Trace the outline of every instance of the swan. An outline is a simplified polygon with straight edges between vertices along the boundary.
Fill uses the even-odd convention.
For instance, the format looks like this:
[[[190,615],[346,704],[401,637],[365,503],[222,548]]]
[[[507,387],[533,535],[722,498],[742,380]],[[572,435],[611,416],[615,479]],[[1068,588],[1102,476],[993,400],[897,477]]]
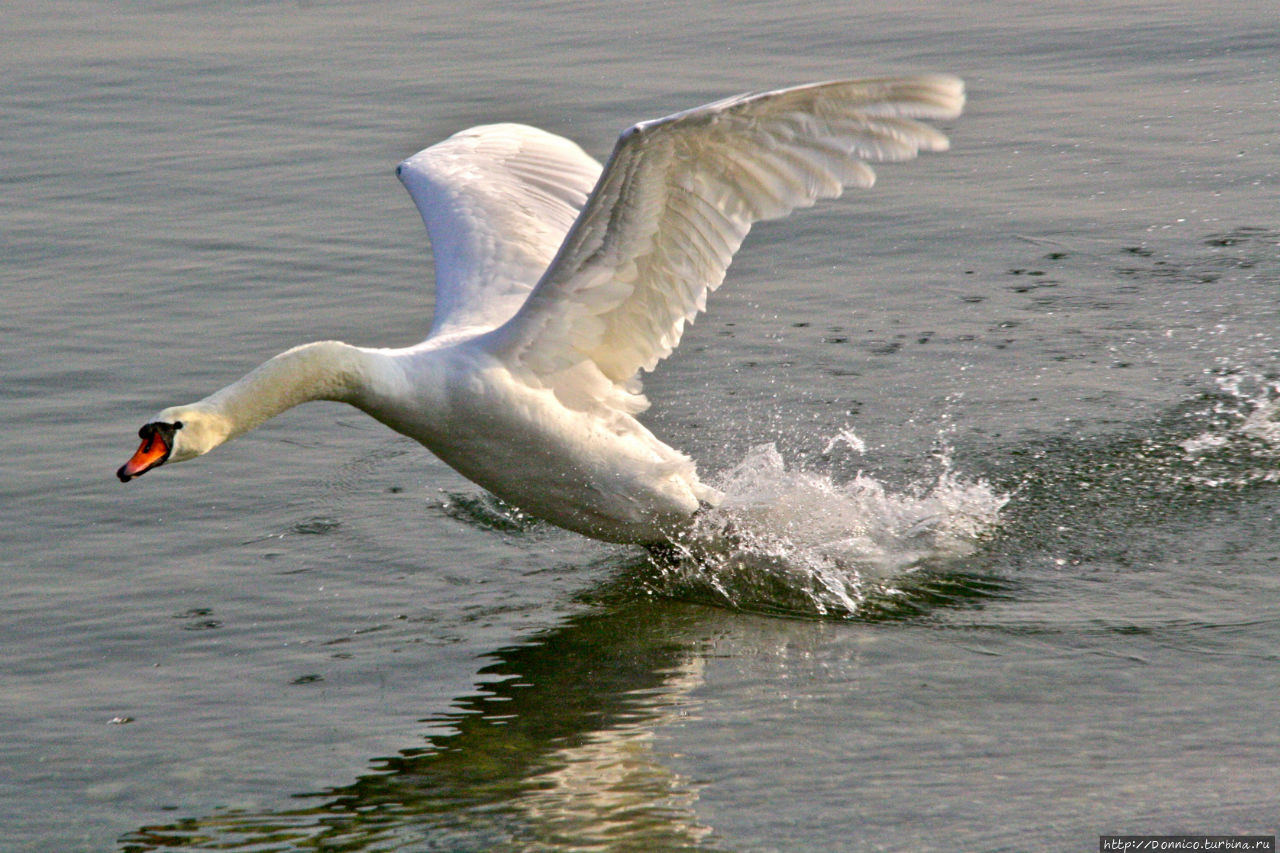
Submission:
[[[843,186],[871,187],[875,176],[867,161],[902,161],[950,146],[944,134],[920,120],[955,119],[964,107],[964,84],[954,76],[930,75],[835,81],[740,95],[635,125],[622,133],[604,168],[572,141],[532,127],[505,122],[466,129],[404,160],[396,170],[426,225],[436,267],[435,315],[426,340],[405,348],[363,348],[331,340],[304,344],[273,357],[237,381],[192,404],[165,408],[140,428],[141,445],[116,474],[124,483],[160,465],[198,457],[294,406],[312,400],[345,401],[426,447],[461,474],[523,511],[571,531],[614,543],[660,544],[679,534],[699,508],[716,505],[722,495],[699,479],[693,459],[659,440],[635,417],[648,407],[639,377],[671,353],[724,274],[751,225],[841,194]]]

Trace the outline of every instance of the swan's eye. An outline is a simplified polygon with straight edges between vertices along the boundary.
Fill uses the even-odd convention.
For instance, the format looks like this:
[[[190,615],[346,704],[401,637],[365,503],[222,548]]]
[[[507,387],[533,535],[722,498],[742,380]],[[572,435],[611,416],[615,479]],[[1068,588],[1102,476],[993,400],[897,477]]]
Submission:
[[[403,165],[398,165],[395,170],[396,177],[401,177],[403,170]]]

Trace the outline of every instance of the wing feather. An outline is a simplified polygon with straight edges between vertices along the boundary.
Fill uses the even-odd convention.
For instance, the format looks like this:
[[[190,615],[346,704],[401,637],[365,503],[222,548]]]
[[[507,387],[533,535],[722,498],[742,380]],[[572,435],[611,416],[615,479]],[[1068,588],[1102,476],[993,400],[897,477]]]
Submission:
[[[551,261],[600,174],[600,164],[567,139],[518,123],[480,126],[459,133],[405,160],[396,170],[424,220],[434,254],[436,273],[436,307],[431,336],[471,329],[488,330],[508,320],[522,304]]]
[[[947,150],[947,137],[919,120],[957,117],[964,103],[963,83],[944,75],[824,83],[736,97],[634,126],[622,134],[605,169],[555,257],[518,313],[486,338],[486,345],[557,391],[570,380],[580,384],[585,371],[596,370],[613,388],[596,396],[597,401],[630,412],[645,406],[634,378],[640,370],[650,370],[679,344],[685,324],[705,308],[706,294],[718,287],[732,258],[755,221],[776,217],[840,194],[845,185],[871,187],[876,176],[866,161],[902,161],[925,151]]]

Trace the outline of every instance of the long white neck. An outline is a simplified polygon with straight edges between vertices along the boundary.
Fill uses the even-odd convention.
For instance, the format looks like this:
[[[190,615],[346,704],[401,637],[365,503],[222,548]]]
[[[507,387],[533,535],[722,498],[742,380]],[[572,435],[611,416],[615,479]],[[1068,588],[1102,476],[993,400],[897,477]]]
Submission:
[[[273,357],[239,380],[194,404],[167,409],[158,416],[158,420],[183,423],[172,459],[178,461],[200,455],[216,446],[256,427],[265,421],[301,403],[317,400],[331,400],[360,405],[376,382],[377,366],[372,352],[334,341],[322,341],[302,345]]]

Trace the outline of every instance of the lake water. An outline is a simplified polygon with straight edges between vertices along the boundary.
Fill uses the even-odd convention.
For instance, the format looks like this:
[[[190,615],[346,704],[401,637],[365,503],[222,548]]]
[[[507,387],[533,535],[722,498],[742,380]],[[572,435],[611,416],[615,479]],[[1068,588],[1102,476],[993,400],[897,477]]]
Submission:
[[[15,0],[0,15],[0,262],[3,272],[0,590],[0,848],[7,851],[292,850],[1095,850],[1099,833],[1276,833],[1280,811],[1280,340],[1280,33],[1273,3],[702,3],[184,3]],[[513,515],[410,441],[337,404],[303,406],[206,458],[121,486],[112,473],[135,448],[137,427],[160,407],[202,397],[282,349],[316,338],[395,346],[420,340],[429,324],[431,271],[419,218],[391,171],[402,158],[470,124],[522,120],[571,137],[602,158],[625,125],[738,92],[835,77],[920,71],[959,73],[971,92],[949,153],[880,168],[877,187],[755,229],[706,314],[647,382],[654,431],[787,522],[754,558],[704,568],[652,565],[639,550],[600,544]],[[799,540],[844,524],[859,558],[833,559]]]

